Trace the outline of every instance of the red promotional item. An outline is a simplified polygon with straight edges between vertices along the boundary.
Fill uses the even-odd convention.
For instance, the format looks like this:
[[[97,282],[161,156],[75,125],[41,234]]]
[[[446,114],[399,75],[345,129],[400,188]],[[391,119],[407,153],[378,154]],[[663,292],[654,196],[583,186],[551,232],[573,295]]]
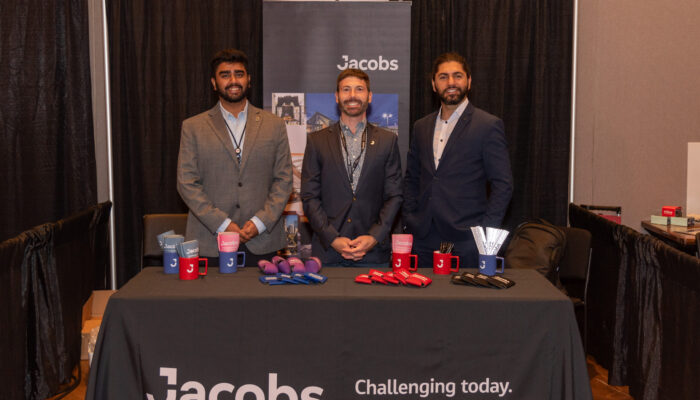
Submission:
[[[396,285],[400,284],[404,285],[408,284],[419,287],[426,287],[432,283],[431,279],[423,275],[416,273],[411,273],[404,269],[392,272],[383,272],[375,269],[371,269],[368,274],[364,274],[358,275],[355,279],[356,283],[371,284],[374,282],[380,283],[385,285],[389,284]]]
[[[360,274],[362,275],[358,275],[355,279],[355,282],[360,283],[367,284],[371,284],[372,282],[372,280],[368,274]]]
[[[450,253],[441,253],[438,251],[434,251],[433,256],[433,273],[436,274],[446,275],[452,272],[458,272],[459,268],[459,256],[454,256]]]
[[[407,279],[409,278],[410,274],[407,270],[403,269],[397,271],[395,271],[393,275],[396,279],[400,281],[403,285],[407,285]]]
[[[372,270],[368,271],[372,281],[384,284],[386,285],[387,283],[384,279],[384,275],[385,274],[380,271],[372,269]]]
[[[415,273],[413,273],[408,277],[407,282],[409,284],[420,287],[426,287],[433,282],[432,281],[431,279],[423,275]]]
[[[384,275],[384,273],[380,271],[375,269],[371,269],[368,273],[370,276],[374,276],[383,277]]]
[[[387,282],[394,285],[399,285],[400,283],[400,281],[394,277],[394,276],[393,272],[389,272],[384,274],[383,279]]]
[[[663,206],[662,209],[662,216],[669,216],[673,217],[682,216],[682,207],[678,206]]]
[[[392,270],[396,271],[400,269],[407,269],[411,271],[417,271],[417,255],[409,254],[396,253],[392,253]]]
[[[179,276],[180,280],[193,280],[203,276],[207,275],[208,265],[208,259],[199,257],[186,258],[180,257],[179,260]],[[205,269],[203,273],[199,273],[199,261],[203,260],[205,264]]]

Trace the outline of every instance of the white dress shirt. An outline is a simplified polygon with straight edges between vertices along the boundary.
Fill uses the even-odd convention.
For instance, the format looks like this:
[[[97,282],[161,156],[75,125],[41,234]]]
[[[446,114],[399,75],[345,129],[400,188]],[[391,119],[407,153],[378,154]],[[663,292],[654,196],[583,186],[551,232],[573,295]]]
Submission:
[[[230,131],[228,133],[234,148],[239,147],[243,152],[245,139],[244,132],[247,120],[248,108],[248,102],[247,99],[244,109],[239,113],[238,117],[226,110],[219,101],[219,104],[222,115]],[[265,232],[266,227],[262,221],[254,215],[250,220],[254,223],[259,233]],[[227,218],[220,226],[217,230],[217,232],[223,232],[231,222],[231,218]],[[230,136],[232,132],[233,137]],[[238,147],[236,144],[238,141]]]
[[[433,142],[433,152],[435,167],[437,169],[445,147],[454,128],[469,102],[466,96],[464,100],[451,115],[448,120],[443,120],[441,117],[442,106],[440,109],[437,116],[435,126]]]

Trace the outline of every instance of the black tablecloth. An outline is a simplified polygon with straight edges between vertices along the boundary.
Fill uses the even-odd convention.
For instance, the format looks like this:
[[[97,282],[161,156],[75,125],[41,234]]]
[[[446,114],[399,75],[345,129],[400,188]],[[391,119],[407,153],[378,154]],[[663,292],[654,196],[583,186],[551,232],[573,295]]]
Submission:
[[[241,400],[374,399],[591,399],[591,394],[584,355],[571,302],[534,270],[507,270],[505,276],[518,282],[514,287],[503,290],[452,285],[448,276],[436,276],[424,271],[435,280],[426,288],[354,284],[354,276],[367,271],[357,269],[327,268],[321,272],[330,278],[324,285],[298,285],[268,286],[258,282],[259,272],[249,267],[229,275],[220,274],[212,268],[206,278],[193,281],[179,281],[177,275],[165,275],[160,268],[146,268],[112,296],[106,309],[90,373],[87,399],[234,399]]]

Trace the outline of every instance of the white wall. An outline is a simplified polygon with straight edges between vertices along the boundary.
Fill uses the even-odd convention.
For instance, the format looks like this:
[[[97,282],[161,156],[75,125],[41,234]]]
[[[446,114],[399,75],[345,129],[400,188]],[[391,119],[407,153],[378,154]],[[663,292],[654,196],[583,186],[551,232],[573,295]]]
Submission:
[[[93,122],[95,149],[98,203],[110,200],[109,193],[107,126],[106,97],[105,84],[105,70],[103,30],[103,0],[88,0],[89,28],[89,39],[91,74]]]
[[[640,220],[649,218],[652,213],[659,214],[662,205],[686,205],[687,142],[700,141],[700,2],[693,0],[632,1],[628,0],[580,0],[577,63],[576,129],[574,181],[574,203],[623,206],[623,224],[640,230]]]

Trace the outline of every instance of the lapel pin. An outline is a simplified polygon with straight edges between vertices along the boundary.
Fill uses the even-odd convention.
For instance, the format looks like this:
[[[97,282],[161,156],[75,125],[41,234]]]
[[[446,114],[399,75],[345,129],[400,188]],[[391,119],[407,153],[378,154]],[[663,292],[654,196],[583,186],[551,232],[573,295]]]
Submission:
[[[372,139],[370,142],[370,145],[374,145],[375,143],[374,139],[373,141]]]

